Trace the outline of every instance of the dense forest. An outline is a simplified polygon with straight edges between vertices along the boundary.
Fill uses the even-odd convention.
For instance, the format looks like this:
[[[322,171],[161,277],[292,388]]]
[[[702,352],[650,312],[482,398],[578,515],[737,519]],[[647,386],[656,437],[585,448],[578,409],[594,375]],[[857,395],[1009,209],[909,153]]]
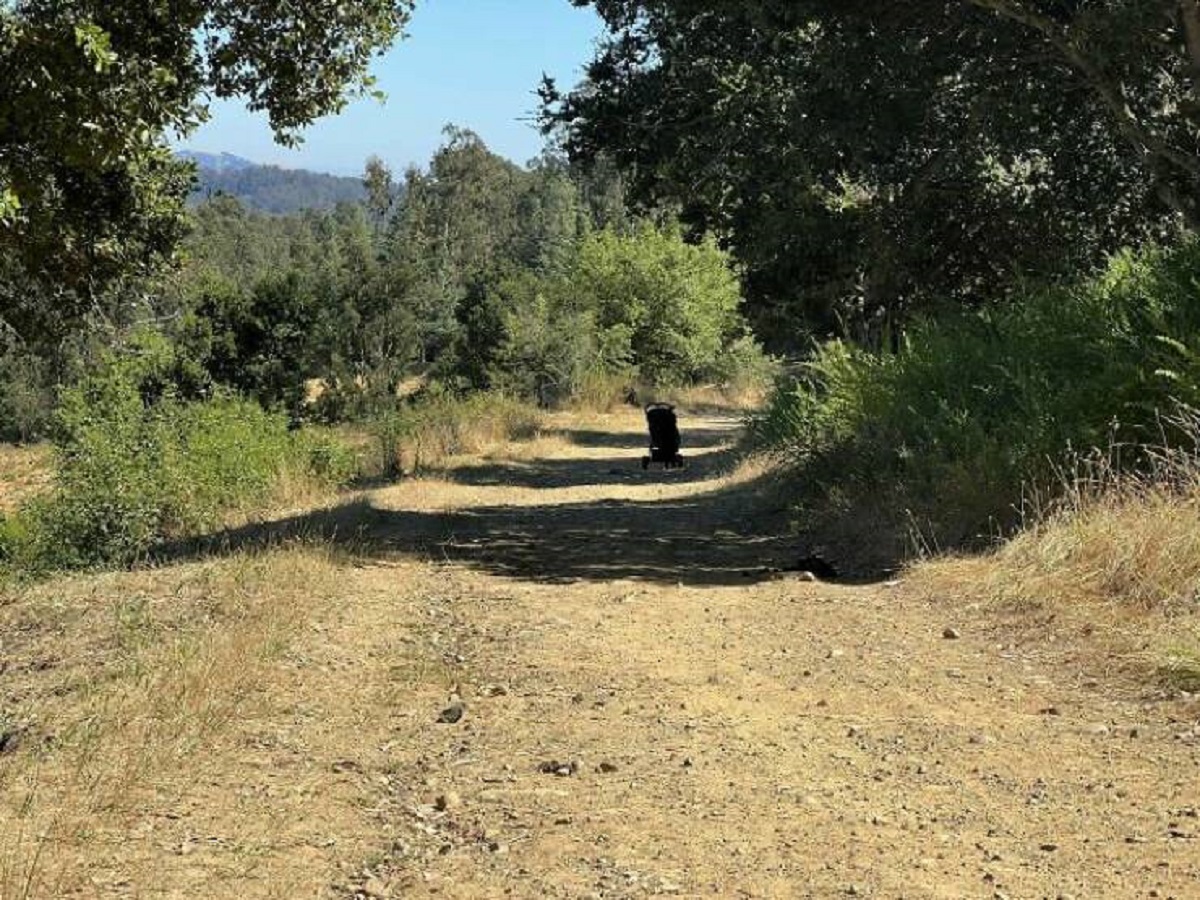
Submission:
[[[621,177],[608,166],[591,167],[586,174],[549,154],[525,169],[491,153],[475,133],[449,126],[445,143],[425,169],[411,169],[399,183],[378,159],[369,160],[361,183],[368,200],[281,216],[256,211],[232,195],[213,196],[190,211],[176,266],[106,295],[107,315],[85,315],[83,329],[66,329],[38,353],[25,341],[9,344],[5,398],[9,436],[34,436],[52,421],[54,384],[89,365],[95,354],[154,332],[172,348],[172,389],[194,400],[228,389],[299,419],[331,421],[362,417],[386,407],[406,378],[427,377],[452,392],[497,390],[546,405],[566,400],[603,380],[622,392],[636,383],[673,384],[751,376],[768,365],[740,315],[740,288],[727,255],[711,242],[688,243],[672,219],[635,217],[626,212]]]
[[[867,503],[896,527],[913,522],[939,547],[986,540],[1018,523],[1023,491],[1054,478],[1070,452],[1191,442],[1193,404],[1200,400],[1200,317],[1195,292],[1200,152],[1200,12],[1194,3],[1163,0],[1077,4],[1025,0],[883,3],[585,0],[608,26],[579,86],[541,85],[544,155],[525,167],[495,155],[468,128],[449,127],[434,159],[399,176],[374,157],[366,162],[360,200],[280,215],[293,201],[244,203],[216,192],[188,210],[195,170],[169,152],[164,135],[194,127],[201,92],[244,97],[289,143],[312,118],[341,108],[348,90],[370,91],[367,60],[403,30],[411,4],[377,1],[306,8],[305,26],[329,37],[295,49],[270,10],[254,10],[230,32],[230,3],[192,3],[182,18],[118,5],[20,3],[0,12],[0,66],[12,88],[0,102],[0,270],[0,429],[8,440],[62,434],[61,402],[132,353],[142,399],[190,404],[237,396],[297,424],[370,420],[432,397],[494,392],[547,407],[597,392],[637,398],[639,387],[770,379],[780,357],[790,369],[749,429],[752,443],[806,474],[805,510],[834,518]],[[48,119],[30,114],[49,94],[70,116]],[[1125,464],[1138,467],[1147,453],[1125,452]]]

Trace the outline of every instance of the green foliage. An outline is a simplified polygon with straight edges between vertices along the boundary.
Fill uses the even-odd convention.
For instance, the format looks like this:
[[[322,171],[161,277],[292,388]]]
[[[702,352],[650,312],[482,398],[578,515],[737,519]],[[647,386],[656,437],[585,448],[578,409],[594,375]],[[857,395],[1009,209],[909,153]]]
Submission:
[[[801,348],[807,334],[842,336],[877,347],[895,337],[913,317],[1010,297],[1016,278],[1071,279],[1125,244],[1166,235],[1181,215],[1195,225],[1200,167],[1196,66],[1200,59],[1200,12],[1171,0],[1066,4],[1052,0],[915,0],[901,4],[879,0],[768,0],[715,4],[698,0],[578,0],[595,8],[608,27],[584,82],[566,95],[544,84],[544,126],[561,138],[572,162],[613,159],[630,180],[630,196],[641,209],[672,204],[696,231],[717,233],[745,269],[749,312],[763,338],[781,347]]]
[[[660,386],[691,384],[701,380],[735,380],[767,365],[760,348],[748,335],[738,309],[741,289],[726,255],[710,242],[689,245],[677,231],[659,229],[646,223],[623,235],[608,229],[586,235],[571,256],[546,275],[527,269],[509,275],[480,278],[459,307],[460,332],[451,371],[471,387],[499,389],[549,405],[576,396],[592,379],[614,377]]]
[[[251,509],[267,501],[282,477],[293,477],[298,470],[313,480],[332,485],[348,477],[348,457],[326,439],[290,434],[286,420],[250,402],[225,395],[189,402],[181,399],[175,385],[177,360],[170,345],[157,335],[140,334],[125,354],[108,356],[96,373],[63,392],[57,418],[57,474],[55,491],[35,500],[5,525],[4,551],[9,567],[24,571],[131,564],[165,541],[190,537],[218,524],[230,513]]]
[[[765,361],[741,320],[739,284],[728,259],[712,242],[688,243],[678,231],[629,222],[619,214],[620,179],[611,171],[582,172],[549,155],[525,170],[491,153],[475,134],[452,127],[427,171],[410,170],[400,192],[381,163],[369,160],[364,178],[372,197],[369,204],[274,218],[249,211],[232,198],[217,198],[195,209],[196,228],[186,243],[191,263],[170,286],[174,302],[162,304],[181,355],[213,384],[229,387],[299,418],[329,422],[371,417],[394,407],[397,391],[406,378],[432,376],[464,390],[494,390],[547,405],[564,402],[600,379],[678,383],[745,378]]]
[[[411,0],[313,0],[302,5],[205,0],[166,3],[21,0],[0,5],[0,219],[0,260],[54,291],[50,302],[3,310],[4,319],[32,342],[54,327],[78,328],[97,291],[128,278],[157,271],[171,256],[182,233],[182,209],[192,181],[192,166],[174,158],[166,141],[167,133],[187,133],[205,117],[207,98],[241,98],[252,110],[265,112],[278,139],[294,143],[301,127],[344,106],[348,95],[372,86],[366,70],[371,57],[398,37],[411,12]]]
[[[568,279],[572,305],[595,316],[600,342],[618,362],[629,361],[647,381],[656,384],[679,384],[697,380],[720,367],[722,352],[745,331],[739,316],[740,287],[728,257],[711,242],[688,244],[680,235],[644,224],[628,236],[605,230],[586,237]]]
[[[527,273],[502,283],[497,291],[501,299],[501,336],[488,377],[491,386],[509,395],[533,399],[543,407],[566,401],[573,397],[590,374],[600,371],[619,373],[629,367],[620,352],[605,352],[593,311],[577,308],[563,296],[572,284],[550,281]]]
[[[188,244],[194,260],[172,287],[176,311],[170,329],[182,352],[207,374],[210,381],[256,398],[267,407],[284,406],[293,417],[313,417],[326,421],[338,419],[387,396],[410,368],[419,351],[418,329],[412,309],[405,301],[406,277],[377,256],[374,231],[362,206],[342,206],[330,212],[279,218],[249,212],[231,198],[222,198],[197,209],[198,228]],[[318,406],[305,405],[306,381],[317,379],[323,384]]]
[[[568,400],[589,372],[608,369],[610,362],[601,355],[595,318],[590,310],[580,309],[569,302],[571,282],[566,278],[541,277],[527,270],[476,285],[459,307],[460,328],[448,374],[468,388],[496,391],[533,400],[544,406]]]
[[[54,397],[49,366],[45,360],[14,341],[6,342],[0,337],[0,440],[26,442],[43,437],[49,428],[53,413]]]
[[[1032,291],[1020,304],[919,324],[897,354],[875,354],[837,341],[822,346],[797,379],[779,387],[768,407],[751,422],[751,443],[778,452],[798,466],[816,512],[826,514],[868,505],[897,524],[915,524],[927,540],[941,547],[988,540],[1017,522],[1025,488],[1051,489],[1068,454],[1120,448],[1123,463],[1137,464],[1140,445],[1187,440],[1163,420],[1181,402],[1193,405],[1200,396],[1200,312],[1194,300],[1200,279],[1200,243],[1190,242],[1173,250],[1118,255],[1104,274],[1075,288]]]

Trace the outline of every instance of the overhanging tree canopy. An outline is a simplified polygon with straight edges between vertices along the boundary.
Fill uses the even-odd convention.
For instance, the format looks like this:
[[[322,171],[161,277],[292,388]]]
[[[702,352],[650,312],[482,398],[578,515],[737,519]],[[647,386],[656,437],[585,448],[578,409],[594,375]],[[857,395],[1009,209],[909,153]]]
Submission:
[[[717,231],[745,264],[760,323],[777,332],[801,322],[818,331],[841,331],[876,338],[914,309],[997,297],[1018,273],[1047,277],[1074,272],[1118,245],[1169,229],[1174,216],[1190,217],[1197,186],[1185,161],[1196,159],[1195,125],[1182,107],[1193,88],[1182,10],[1196,5],[1165,0],[1074,2],[767,0],[710,3],[699,0],[594,0],[610,30],[581,87],[563,96],[549,83],[544,90],[547,130],[561,130],[573,158],[614,157],[635,176],[633,195],[649,202],[676,201],[694,226]],[[1111,91],[1127,98],[1118,116]]]
[[[203,119],[208,99],[242,97],[251,109],[266,113],[279,141],[295,142],[298,129],[318,117],[339,110],[352,92],[370,89],[369,59],[399,36],[411,10],[413,0],[103,0],[17,0],[0,3],[0,265],[6,274],[0,315],[13,327],[45,325],[44,309],[30,309],[12,283],[20,276],[60,295],[55,318],[70,317],[95,291],[121,277],[153,266],[172,250],[179,236],[182,202],[190,186],[190,167],[174,161],[164,139],[169,132],[186,133]]]

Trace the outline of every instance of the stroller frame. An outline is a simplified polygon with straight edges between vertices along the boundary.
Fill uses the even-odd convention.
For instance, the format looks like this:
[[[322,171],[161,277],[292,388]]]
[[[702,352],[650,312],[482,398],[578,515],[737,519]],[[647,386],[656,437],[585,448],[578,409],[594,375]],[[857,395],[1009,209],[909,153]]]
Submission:
[[[679,451],[681,443],[674,406],[664,403],[650,403],[644,409],[650,434],[650,454],[642,457],[642,470],[648,469],[651,463],[661,463],[665,470],[684,467],[684,460]]]

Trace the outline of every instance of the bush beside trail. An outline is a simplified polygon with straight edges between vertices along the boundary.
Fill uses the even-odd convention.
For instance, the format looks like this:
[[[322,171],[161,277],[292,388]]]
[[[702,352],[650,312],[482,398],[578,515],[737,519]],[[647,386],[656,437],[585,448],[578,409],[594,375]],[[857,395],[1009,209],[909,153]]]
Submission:
[[[379,416],[370,426],[378,454],[380,474],[389,478],[440,465],[452,456],[480,451],[505,442],[528,440],[536,436],[543,426],[542,411],[525,402],[498,393],[480,393],[461,397],[450,395],[434,395],[400,407]]]
[[[132,564],[165,541],[194,536],[238,513],[244,514],[300,489],[334,485],[349,479],[356,469],[351,453],[329,437],[312,431],[289,431],[287,418],[238,397],[221,395],[205,400],[182,400],[160,381],[161,346],[152,340],[141,355],[109,355],[99,373],[64,391],[57,417],[55,445],[56,473],[54,489],[29,501],[15,515],[0,521],[0,565],[15,573]]]
[[[749,443],[776,455],[795,471],[803,519],[830,543],[857,544],[870,563],[892,560],[917,546],[924,550],[988,545],[1020,524],[1028,493],[1054,491],[1070,458],[1097,448],[1117,448],[1121,466],[1135,468],[1145,461],[1144,446],[1188,444],[1192,435],[1163,421],[1174,409],[1200,404],[1200,304],[1196,304],[1200,243],[1190,242],[1176,248],[1118,255],[1103,274],[1074,287],[1043,289],[1003,307],[926,322],[912,329],[898,354],[874,353],[836,341],[822,346],[797,377],[778,387],[765,409],[750,419]]]

